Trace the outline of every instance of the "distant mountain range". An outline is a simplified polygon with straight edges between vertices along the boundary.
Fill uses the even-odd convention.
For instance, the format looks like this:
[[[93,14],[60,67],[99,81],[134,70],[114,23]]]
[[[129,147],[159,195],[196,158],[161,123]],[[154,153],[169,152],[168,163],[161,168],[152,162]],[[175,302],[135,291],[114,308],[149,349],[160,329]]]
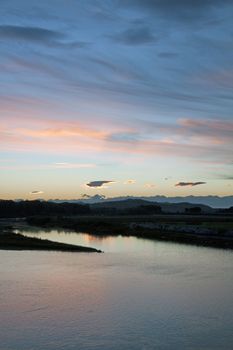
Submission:
[[[151,205],[152,204],[161,208],[162,212],[171,213],[183,213],[188,209],[194,208],[197,205],[193,204],[185,202],[179,203],[167,203],[157,202],[140,199],[122,199],[124,200],[110,201],[106,201],[106,200],[102,202],[90,204],[91,209],[103,211],[107,209],[114,209],[118,210],[123,211],[131,209],[135,209],[141,207],[146,207]],[[201,204],[198,205],[198,206],[204,214],[205,213],[212,213],[216,210],[209,206]]]
[[[154,203],[160,205],[164,208],[164,205],[168,206],[171,204],[191,204],[208,206],[214,208],[228,208],[233,206],[233,196],[226,196],[222,197],[216,196],[193,196],[177,197],[155,196],[144,197],[124,196],[120,197],[106,198],[100,195],[94,195],[96,196],[91,196],[87,198],[82,199],[62,200],[57,199],[55,200],[50,200],[57,203],[61,202],[82,203],[86,204],[105,203],[120,201],[124,201],[132,199],[136,200],[140,200]],[[160,204],[164,204],[163,206]]]

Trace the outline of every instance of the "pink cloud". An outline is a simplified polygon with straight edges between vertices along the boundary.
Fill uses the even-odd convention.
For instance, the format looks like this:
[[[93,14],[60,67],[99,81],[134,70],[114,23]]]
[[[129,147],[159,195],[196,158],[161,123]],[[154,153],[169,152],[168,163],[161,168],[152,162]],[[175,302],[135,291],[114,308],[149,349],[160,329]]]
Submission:
[[[89,168],[93,168],[97,166],[94,164],[88,163],[84,164],[86,163],[81,164],[77,163],[56,163],[50,167],[53,167],[57,169],[74,169]]]
[[[174,157],[184,157],[210,161],[227,161],[231,157],[233,141],[232,139],[233,125],[232,121],[222,121],[218,120],[214,121],[204,120],[180,119],[174,127],[170,124],[166,125],[160,123],[156,130],[156,123],[136,125],[134,127],[119,125],[106,121],[106,126],[100,125],[96,122],[92,125],[87,121],[49,119],[43,118],[31,118],[27,114],[24,118],[19,118],[13,117],[5,118],[0,118],[0,146],[2,151],[36,152],[40,152],[66,154],[68,151],[70,154],[83,153],[117,153],[122,156],[126,154],[145,155],[149,156],[153,155]]]
[[[1,166],[2,161],[0,161],[0,169],[5,170],[31,170],[54,169],[77,169],[92,168],[96,167],[96,164],[88,163],[63,163],[45,164],[38,164],[34,165],[30,164],[16,164],[18,163],[5,164],[8,162],[4,162]]]

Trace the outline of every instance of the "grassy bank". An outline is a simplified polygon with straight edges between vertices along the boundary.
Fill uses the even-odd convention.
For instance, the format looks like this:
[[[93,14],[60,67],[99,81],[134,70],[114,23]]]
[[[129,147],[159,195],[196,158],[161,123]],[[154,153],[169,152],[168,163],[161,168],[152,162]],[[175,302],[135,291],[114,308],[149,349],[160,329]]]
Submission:
[[[47,240],[43,240],[36,238],[26,237],[20,234],[9,232],[5,232],[0,235],[0,249],[5,250],[41,250],[52,251],[75,252],[102,252],[93,248],[73,245],[55,242]]]

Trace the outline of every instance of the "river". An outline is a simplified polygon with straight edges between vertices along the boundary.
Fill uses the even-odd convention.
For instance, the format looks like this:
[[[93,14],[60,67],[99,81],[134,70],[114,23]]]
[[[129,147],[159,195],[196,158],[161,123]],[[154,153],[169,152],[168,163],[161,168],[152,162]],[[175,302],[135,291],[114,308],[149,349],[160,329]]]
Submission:
[[[60,231],[27,230],[21,232],[25,234],[67,243],[86,245],[103,250],[104,254],[90,253],[77,253],[34,251],[0,251],[0,350],[6,350],[104,350],[113,350],[208,349],[233,349],[233,251],[200,247],[128,237],[115,236],[99,238],[89,234]]]

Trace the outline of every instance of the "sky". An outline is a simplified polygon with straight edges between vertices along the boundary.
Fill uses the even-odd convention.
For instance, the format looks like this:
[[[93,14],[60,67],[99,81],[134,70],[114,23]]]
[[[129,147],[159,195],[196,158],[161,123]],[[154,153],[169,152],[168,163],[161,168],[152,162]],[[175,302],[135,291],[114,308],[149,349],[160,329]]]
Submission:
[[[70,199],[100,194],[109,197],[129,195],[142,196],[160,195],[175,196],[198,195],[233,195],[233,161],[233,4],[231,0],[41,0],[0,0],[0,199],[21,199]]]

